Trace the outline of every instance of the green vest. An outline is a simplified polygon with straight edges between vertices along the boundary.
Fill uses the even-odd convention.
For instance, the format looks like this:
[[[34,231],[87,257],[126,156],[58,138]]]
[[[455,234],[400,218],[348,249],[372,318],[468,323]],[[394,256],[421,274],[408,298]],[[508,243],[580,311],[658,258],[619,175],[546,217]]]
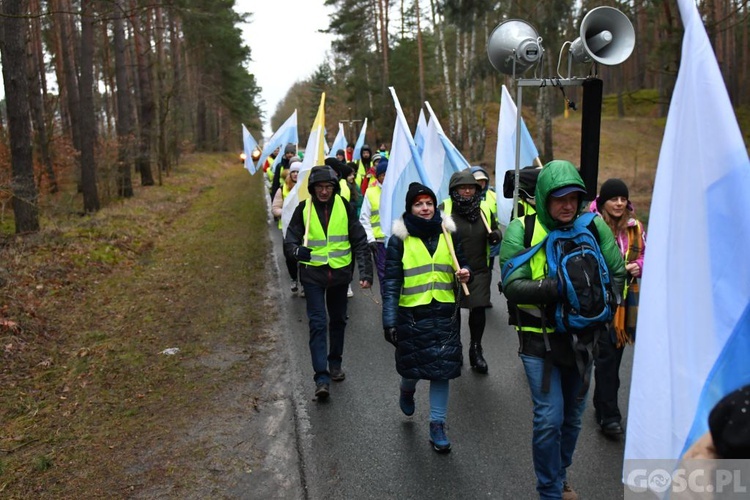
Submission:
[[[291,190],[287,186],[286,182],[283,182],[281,187],[282,193],[282,200],[286,199],[287,196]],[[278,228],[282,230],[282,219],[280,218],[278,222]]]
[[[521,318],[520,325],[516,325],[516,330],[538,333],[542,333],[541,322],[541,316],[543,311],[540,305],[526,304],[519,304],[518,306]],[[531,279],[536,280],[544,279],[547,275],[547,264],[546,253],[542,247],[532,256],[529,262],[531,270]],[[534,246],[546,237],[547,232],[539,221],[538,217],[534,217],[535,224],[531,242],[531,246]],[[548,331],[554,331],[554,322],[547,326]],[[525,217],[520,218],[523,225],[525,222]]]
[[[433,299],[443,303],[455,303],[453,261],[448,246],[445,235],[440,235],[438,245],[432,257],[420,238],[409,236],[404,240],[404,252],[402,261],[404,278],[401,294],[399,298],[399,306],[406,307],[414,307],[431,303]]]
[[[348,215],[342,199],[340,195],[335,195],[334,201],[328,225],[328,231],[326,236],[314,206],[310,206],[313,200],[307,199],[303,208],[303,220],[307,225],[308,216],[313,216],[310,220],[307,246],[312,249],[311,261],[307,265],[320,266],[327,264],[334,269],[342,268],[349,265],[352,261],[352,256],[348,230]]]
[[[380,199],[382,190],[381,185],[378,184],[369,186],[365,195],[370,202],[371,211],[370,212],[370,221],[374,238],[375,236],[376,241],[383,242],[385,239],[385,235],[381,228],[379,211]]]

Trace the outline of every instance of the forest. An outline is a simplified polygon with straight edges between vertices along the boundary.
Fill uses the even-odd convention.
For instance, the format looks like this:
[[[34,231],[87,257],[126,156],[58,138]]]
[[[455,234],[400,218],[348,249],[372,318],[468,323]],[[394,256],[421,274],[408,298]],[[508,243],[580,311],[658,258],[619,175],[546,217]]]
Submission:
[[[73,190],[81,195],[81,213],[92,213],[114,200],[133,196],[133,183],[143,186],[161,184],[186,152],[240,151],[242,122],[257,138],[266,119],[274,130],[297,108],[300,140],[305,141],[322,92],[326,92],[326,123],[368,121],[368,142],[390,142],[395,113],[388,87],[395,86],[409,123],[416,124],[421,103],[429,100],[448,135],[470,161],[493,162],[495,143],[491,124],[496,121],[502,83],[513,88],[513,79],[494,70],[487,57],[486,42],[494,27],[506,19],[522,19],[531,23],[542,37],[545,54],[533,73],[543,78],[561,75],[558,58],[564,44],[578,38],[581,20],[589,10],[604,5],[616,7],[628,17],[635,31],[635,51],[626,61],[615,66],[575,65],[574,76],[596,75],[603,80],[606,112],[623,118],[647,109],[652,116],[665,117],[680,60],[682,28],[675,0],[586,1],[554,0],[539,2],[476,0],[323,0],[333,13],[328,30],[336,38],[326,59],[308,79],[294,83],[271,117],[261,116],[259,86],[247,67],[253,50],[242,41],[241,26],[253,22],[252,13],[237,14],[233,0],[2,0],[0,44],[5,93],[0,120],[0,198],[3,232],[37,232],[45,201],[61,190]],[[699,0],[698,5],[741,124],[747,118],[750,98],[742,89],[748,78],[749,24],[747,0]],[[571,88],[564,93],[558,89],[532,89],[525,94],[523,113],[543,160],[554,157],[552,119],[577,106],[579,89]],[[357,134],[356,126],[349,126],[350,139]],[[328,126],[331,141],[337,128]],[[5,217],[8,203],[14,212]]]

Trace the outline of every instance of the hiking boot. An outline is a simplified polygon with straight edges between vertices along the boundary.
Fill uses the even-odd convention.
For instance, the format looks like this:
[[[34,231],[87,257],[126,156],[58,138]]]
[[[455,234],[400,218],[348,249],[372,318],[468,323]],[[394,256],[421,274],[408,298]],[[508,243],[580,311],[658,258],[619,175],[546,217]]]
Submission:
[[[352,298],[354,296],[353,291],[351,285],[352,284],[349,284],[347,292],[347,296],[348,298]]]
[[[435,451],[439,453],[449,453],[451,449],[451,445],[445,432],[445,422],[430,421],[430,441],[432,444]]]
[[[469,358],[471,367],[475,369],[479,373],[486,374],[488,371],[488,366],[483,356],[483,350],[481,344],[473,341],[470,345],[469,354]]]
[[[326,400],[329,396],[330,392],[329,391],[329,384],[321,382],[316,384],[315,396],[318,401],[322,401]]]
[[[414,414],[415,410],[414,390],[408,390],[400,389],[400,393],[399,404],[401,410],[406,416],[410,416]]]
[[[333,381],[338,381],[336,382],[343,381],[345,378],[345,374],[342,369],[339,367],[337,368],[332,368],[329,370],[330,376]]]
[[[291,280],[291,292],[293,293],[297,293],[299,289],[297,280]]]
[[[578,494],[575,492],[567,481],[563,481],[562,500],[578,500]]]
[[[619,422],[610,422],[601,426],[602,433],[606,436],[610,438],[617,438],[623,434],[623,428]]]

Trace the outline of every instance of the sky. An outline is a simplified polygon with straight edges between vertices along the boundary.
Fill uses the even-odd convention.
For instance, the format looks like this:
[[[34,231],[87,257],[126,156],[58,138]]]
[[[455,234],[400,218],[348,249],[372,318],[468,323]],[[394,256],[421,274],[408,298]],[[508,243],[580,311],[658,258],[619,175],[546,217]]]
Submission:
[[[316,32],[328,27],[330,8],[324,6],[323,0],[235,0],[235,10],[239,13],[252,13],[251,23],[242,26],[243,38],[246,45],[250,47],[252,61],[249,65],[249,71],[255,75],[257,84],[261,88],[262,108],[265,113],[264,136],[271,136],[270,119],[277,106],[294,83],[308,78],[325,59],[333,38],[329,35]]]

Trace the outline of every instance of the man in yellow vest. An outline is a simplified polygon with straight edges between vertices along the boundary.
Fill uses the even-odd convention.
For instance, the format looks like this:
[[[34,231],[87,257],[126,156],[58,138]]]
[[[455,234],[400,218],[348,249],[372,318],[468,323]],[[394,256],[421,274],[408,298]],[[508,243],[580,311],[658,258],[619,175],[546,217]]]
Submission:
[[[555,498],[572,499],[578,497],[567,482],[566,470],[571,464],[578,436],[582,425],[581,421],[586,402],[587,383],[594,357],[584,353],[596,339],[596,329],[576,334],[556,331],[554,316],[555,306],[563,300],[557,275],[550,277],[545,245],[542,245],[527,262],[518,267],[503,280],[503,288],[508,301],[515,304],[515,317],[510,319],[517,329],[520,343],[519,354],[524,367],[533,405],[532,455],[537,481],[536,489],[541,498]],[[539,174],[535,192],[536,214],[530,243],[526,246],[526,217],[515,218],[508,226],[500,250],[500,268],[512,257],[543,240],[550,231],[573,223],[579,216],[584,205],[585,185],[574,165],[568,161],[556,160],[546,164]],[[603,219],[596,217],[594,221],[598,244],[611,277],[613,290],[622,290],[626,273],[623,259],[612,233]]]
[[[341,367],[347,314],[347,289],[353,275],[354,262],[352,251],[356,254],[361,288],[370,288],[372,281],[372,268],[368,253],[367,236],[356,216],[356,212],[339,194],[339,178],[331,167],[325,165],[312,167],[308,180],[308,190],[311,197],[298,205],[290,221],[284,240],[285,252],[293,256],[300,264],[299,278],[305,291],[310,338],[309,343],[316,387],[315,394],[318,401],[326,400],[330,392],[330,381],[344,381],[345,375]]]
[[[367,235],[368,244],[372,253],[381,289],[381,297],[383,294],[383,282],[385,270],[385,260],[386,256],[385,243],[385,235],[380,224],[380,200],[382,189],[382,185],[385,178],[388,165],[388,159],[380,159],[376,171],[376,182],[371,182],[366,191],[360,214],[360,221]]]

